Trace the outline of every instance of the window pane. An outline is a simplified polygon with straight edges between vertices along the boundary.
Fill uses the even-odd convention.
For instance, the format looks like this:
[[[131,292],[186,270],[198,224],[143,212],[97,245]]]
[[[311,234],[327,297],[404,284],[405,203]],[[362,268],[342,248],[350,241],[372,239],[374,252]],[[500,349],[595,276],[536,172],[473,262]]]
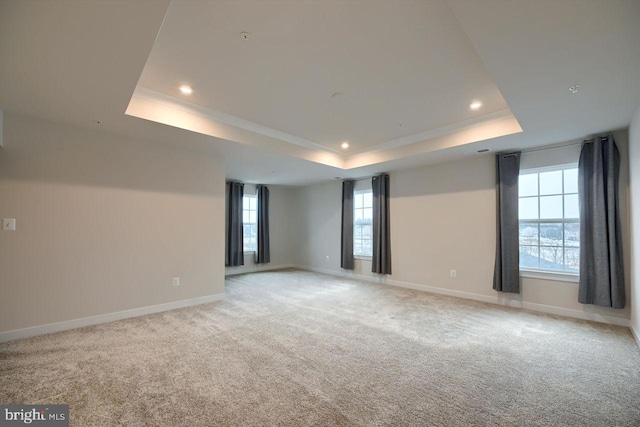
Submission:
[[[532,223],[521,222],[519,225],[519,237],[520,245],[538,245],[538,224]]]
[[[363,219],[368,220],[372,220],[372,208],[365,208],[364,211],[363,215]]]
[[[370,225],[366,225],[362,226],[362,238],[365,239],[371,240],[372,238],[372,226]]]
[[[257,197],[249,197],[249,205],[251,210],[256,210]]]
[[[364,193],[364,207],[372,207],[372,192],[366,192],[368,193]]]
[[[579,247],[580,243],[580,227],[579,223],[564,224],[564,230],[565,246],[572,247]]]
[[[529,174],[525,175],[519,175],[519,197],[530,196],[534,196],[538,195],[538,174]]]
[[[249,209],[250,204],[248,196],[243,196],[242,203],[243,203],[242,206],[243,210]]]
[[[250,226],[250,230],[251,236],[255,238],[257,235],[257,224],[253,224]]]
[[[578,193],[578,169],[568,169],[564,171],[564,193]]]
[[[560,271],[578,273],[579,267],[580,227],[579,221],[578,188],[578,172],[576,167],[564,170],[558,170],[533,174],[524,174],[519,177],[519,203],[520,215],[519,231],[520,253],[520,267],[526,269]],[[535,197],[536,188],[539,192],[539,197]],[[548,221],[526,221],[536,219]],[[540,182],[536,184],[536,176]]]
[[[538,219],[538,197],[532,197],[528,198],[519,198],[519,219]]]
[[[520,246],[520,267],[530,269],[539,269],[539,261],[538,257],[539,253],[539,248],[536,246]]]
[[[256,223],[257,221],[257,216],[256,211],[250,211],[249,214],[249,222],[252,223]]]
[[[579,205],[578,194],[568,195],[564,196],[565,208],[565,213],[564,217],[567,218],[575,218],[575,219],[579,218]]]
[[[362,208],[363,206],[363,194],[355,194],[354,205],[356,209]]]
[[[540,268],[550,270],[564,270],[563,259],[563,248],[556,246],[540,246]]]
[[[364,255],[371,256],[372,254],[372,245],[371,240],[363,240],[362,253]]]
[[[579,265],[580,261],[579,256],[579,249],[575,248],[565,248],[565,271],[567,271],[575,273],[579,273]]]
[[[372,212],[372,191],[366,191],[362,192],[360,191],[354,194],[354,255],[371,256],[371,232]]]
[[[245,210],[243,210],[243,223],[249,223],[249,211]]]
[[[562,194],[562,172],[560,169],[559,171],[545,172],[539,174],[540,180],[540,195],[558,194]]]
[[[540,197],[540,219],[551,219],[562,218],[562,204],[563,196],[547,196],[543,197]]]
[[[551,224],[540,224],[540,246],[563,246],[563,223],[553,223]]]

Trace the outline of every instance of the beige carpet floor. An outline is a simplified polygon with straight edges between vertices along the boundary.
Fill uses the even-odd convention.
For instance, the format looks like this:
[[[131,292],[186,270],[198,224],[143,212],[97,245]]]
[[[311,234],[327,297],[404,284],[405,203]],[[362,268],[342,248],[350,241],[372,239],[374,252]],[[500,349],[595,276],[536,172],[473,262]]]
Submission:
[[[375,426],[640,426],[640,352],[627,329],[510,309],[497,306],[301,271],[289,270],[236,276],[228,279],[225,301],[0,344],[0,403],[70,403],[72,426],[223,426],[330,426],[334,425]]]

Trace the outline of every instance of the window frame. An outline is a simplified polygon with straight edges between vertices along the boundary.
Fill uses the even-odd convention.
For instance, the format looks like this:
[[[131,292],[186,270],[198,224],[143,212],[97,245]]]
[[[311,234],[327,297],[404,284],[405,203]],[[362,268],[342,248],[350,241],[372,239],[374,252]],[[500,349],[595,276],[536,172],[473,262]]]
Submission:
[[[373,201],[371,207],[366,207],[364,204],[364,197],[363,200],[363,207],[358,209],[356,199],[358,195],[371,194],[372,200],[373,198],[373,193],[371,188],[365,188],[361,189],[355,189],[354,192],[353,215],[353,255],[355,259],[372,260],[373,230],[373,214],[371,215],[371,219],[369,223],[364,223],[356,224],[356,220],[357,216],[356,214],[357,210],[363,210],[363,218],[364,216],[364,210],[369,209],[373,210]],[[369,225],[371,228],[371,234],[369,239],[362,239],[362,237],[358,240],[366,240],[370,241],[371,253],[368,254],[364,253],[356,253],[356,229],[364,225]]]
[[[562,248],[563,264],[565,268],[564,260],[567,248],[574,248],[578,249],[578,257],[580,245],[576,246],[567,246],[565,232],[567,224],[580,224],[580,218],[564,218],[566,210],[565,196],[578,195],[578,189],[574,192],[566,192],[565,179],[564,171],[578,168],[578,163],[563,164],[543,167],[524,169],[519,172],[519,179],[524,175],[530,175],[534,174],[538,175],[537,194],[532,196],[518,196],[518,204],[520,204],[520,200],[524,198],[533,198],[537,199],[538,219],[521,219],[519,214],[518,223],[520,229],[521,223],[536,224],[538,228],[537,237],[538,258],[539,260],[540,247],[545,245],[540,244],[540,235],[541,226],[547,224],[561,224],[563,229],[562,246],[548,246]],[[546,280],[550,280],[566,282],[578,282],[579,278],[579,271],[575,272],[564,270],[559,270],[540,268],[524,267],[520,267],[520,276]],[[556,171],[562,171],[562,184],[561,193],[548,194],[540,195],[540,174],[547,172],[555,172]],[[562,196],[562,218],[540,218],[541,210],[540,198],[549,196]],[[520,232],[518,236],[519,242],[519,251],[522,246],[520,242]]]
[[[247,254],[255,253],[257,250],[257,194],[244,194],[243,197],[242,209],[243,213],[243,252]],[[245,248],[245,240],[247,237],[245,234],[245,225],[255,225],[256,229],[255,243],[255,247],[251,248]],[[251,212],[255,212],[256,222],[244,222],[245,211],[247,212],[250,219]],[[245,209],[245,198],[250,199],[255,199],[255,210],[250,209],[250,201],[249,203],[249,207]],[[248,236],[248,238],[252,239],[252,236]]]

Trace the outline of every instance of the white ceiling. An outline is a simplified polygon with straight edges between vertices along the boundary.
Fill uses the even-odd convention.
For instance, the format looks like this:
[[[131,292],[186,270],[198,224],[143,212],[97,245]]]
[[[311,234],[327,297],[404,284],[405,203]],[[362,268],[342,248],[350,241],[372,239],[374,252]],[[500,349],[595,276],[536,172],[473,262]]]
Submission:
[[[93,120],[101,120],[100,130],[187,148],[216,152],[226,157],[227,176],[248,182],[299,185],[340,177],[353,177],[455,159],[485,147],[496,150],[519,149],[578,139],[590,134],[626,127],[640,101],[640,2],[633,0],[573,0],[325,1],[84,1],[62,0],[36,1],[4,0],[0,2],[0,108],[9,114],[20,113],[84,127],[95,127]],[[191,84],[195,92],[188,98],[177,92],[180,84]],[[478,99],[485,105],[478,113],[468,109],[469,102]],[[573,96],[567,88],[580,83],[581,91]],[[346,152],[338,147],[345,139],[352,145]],[[244,30],[253,36],[247,42],[239,36]],[[343,99],[331,98],[337,91],[346,95]]]
[[[172,3],[145,67],[138,85],[301,138],[339,152],[342,141],[350,142],[349,155],[374,148],[380,144],[507,109],[505,102],[464,31],[444,1],[383,1],[351,2],[342,0],[313,2],[269,1],[227,1],[205,2],[181,1]],[[187,97],[178,91],[179,84],[189,84],[195,92]],[[473,112],[468,105],[475,99],[482,100],[484,107]],[[241,36],[242,31],[250,32],[251,38],[245,41]],[[342,93],[344,98],[332,98],[334,93]]]

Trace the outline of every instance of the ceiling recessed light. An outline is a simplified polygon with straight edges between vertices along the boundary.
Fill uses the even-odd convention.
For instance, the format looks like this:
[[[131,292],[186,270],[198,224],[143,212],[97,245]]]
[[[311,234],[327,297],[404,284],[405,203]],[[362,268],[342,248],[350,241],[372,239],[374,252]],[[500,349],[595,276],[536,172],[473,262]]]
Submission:
[[[569,88],[569,91],[573,94],[575,94],[579,92],[581,86],[578,84],[575,85]]]
[[[342,149],[346,149],[349,148],[349,143],[347,142],[343,142],[341,145]]]
[[[241,32],[240,35],[243,40],[249,40],[251,37],[250,33],[246,32]]]
[[[470,105],[470,109],[474,110],[478,110],[482,105],[482,103],[478,101],[473,101]]]
[[[189,86],[184,85],[179,88],[182,93],[186,95],[188,95],[192,93],[193,91],[191,87]]]

